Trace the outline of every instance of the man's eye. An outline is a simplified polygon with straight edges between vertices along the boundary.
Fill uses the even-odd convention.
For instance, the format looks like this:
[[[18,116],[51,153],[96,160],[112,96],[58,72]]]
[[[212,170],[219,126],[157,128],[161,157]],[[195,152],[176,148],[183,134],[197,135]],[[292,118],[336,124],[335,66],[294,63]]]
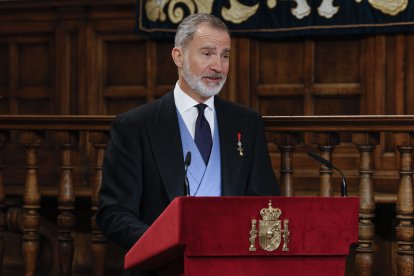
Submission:
[[[211,56],[211,53],[207,52],[203,52],[202,55],[207,56],[205,57]]]

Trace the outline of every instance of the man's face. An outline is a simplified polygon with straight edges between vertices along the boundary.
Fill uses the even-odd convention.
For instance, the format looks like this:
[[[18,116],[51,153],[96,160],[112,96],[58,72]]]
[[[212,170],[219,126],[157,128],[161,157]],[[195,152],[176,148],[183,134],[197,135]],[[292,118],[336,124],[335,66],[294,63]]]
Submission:
[[[193,38],[183,50],[183,54],[180,87],[189,95],[197,98],[206,99],[219,93],[223,86],[226,80],[229,68],[230,42],[230,38],[227,32],[214,29],[202,23],[199,27]]]

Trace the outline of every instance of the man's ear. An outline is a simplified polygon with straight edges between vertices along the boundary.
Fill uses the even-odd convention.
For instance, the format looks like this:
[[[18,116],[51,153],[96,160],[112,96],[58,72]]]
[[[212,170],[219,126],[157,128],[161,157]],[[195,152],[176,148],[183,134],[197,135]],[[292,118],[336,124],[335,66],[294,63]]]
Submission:
[[[183,63],[183,53],[184,55],[182,48],[174,47],[172,50],[172,57],[174,62],[178,68],[181,68]]]

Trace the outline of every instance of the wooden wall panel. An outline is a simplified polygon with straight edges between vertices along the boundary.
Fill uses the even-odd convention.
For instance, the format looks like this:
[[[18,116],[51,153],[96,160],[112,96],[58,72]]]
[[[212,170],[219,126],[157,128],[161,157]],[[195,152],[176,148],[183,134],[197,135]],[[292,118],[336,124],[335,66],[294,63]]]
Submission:
[[[120,39],[113,40],[107,39],[105,45],[104,57],[106,57],[106,62],[104,62],[105,70],[104,80],[106,80],[106,87],[112,87],[133,86],[145,85],[146,81],[146,70],[147,66],[146,53],[146,47],[145,43],[137,43],[133,41],[127,41]]]
[[[154,80],[155,87],[154,96],[156,98],[160,97],[173,88],[177,81],[178,75],[177,68],[172,59],[171,54],[174,44],[173,39],[165,41],[154,41],[153,47],[155,55],[154,66],[155,73]]]
[[[106,14],[93,12],[91,15],[91,19],[86,25],[86,41],[87,49],[84,57],[87,61],[86,68],[86,82],[87,114],[117,114],[137,105],[147,102],[145,86],[145,81],[148,71],[147,42],[133,33],[133,20],[128,19],[116,20],[109,18],[105,20]]]
[[[172,59],[171,53],[174,46],[173,41],[156,41],[155,43],[156,61],[155,65],[157,66],[156,83],[158,86],[162,86],[174,84],[177,80],[178,75],[177,68]]]
[[[294,96],[278,96],[280,97],[262,96],[260,98],[259,109],[262,115],[273,115],[277,114],[279,116],[293,116],[297,115],[298,116],[303,115],[304,104],[304,100],[303,96],[292,95]]]
[[[3,40],[1,49],[2,71],[1,84],[2,98],[0,99],[5,110],[10,114],[52,114],[54,108],[52,104],[54,96],[52,89],[54,82],[54,68],[53,63],[55,56],[50,37],[42,35],[29,35],[25,34],[20,37],[13,36]]]
[[[315,69],[315,75],[314,82],[317,84],[336,84],[359,83],[361,80],[360,70],[359,65],[362,54],[360,45],[362,41],[352,38],[347,39],[327,40],[315,40],[315,53],[314,57]],[[335,90],[333,86],[331,90]]]
[[[93,88],[97,84],[97,90],[91,92],[97,96],[99,108],[96,112],[99,114],[118,114],[132,108],[146,103],[152,101],[168,92],[174,86],[177,79],[177,69],[171,58],[171,51],[173,47],[173,40],[163,41],[152,41],[142,36],[131,34],[130,29],[126,29],[122,24],[114,35],[114,26],[111,26],[111,31],[108,31],[109,26],[101,22],[98,29],[94,30],[94,34],[89,37],[98,50],[93,52],[95,63],[89,66],[96,68],[95,74],[97,74],[98,83],[90,83],[89,87]],[[91,99],[92,94],[88,95]]]
[[[148,47],[144,41],[131,40],[129,36],[125,37],[118,37],[104,36],[102,39],[102,45],[103,49],[102,53],[103,65],[102,71],[103,75],[101,79],[103,80],[103,95],[105,103],[104,113],[109,114],[117,114],[126,110],[147,102],[147,93],[146,89],[147,85],[147,69],[148,65],[147,52]]]
[[[53,34],[53,45],[55,49],[54,65],[56,69],[53,72],[55,79],[53,87],[55,98],[53,104],[55,114],[85,114],[84,100],[85,88],[84,90],[85,83],[84,78],[86,65],[83,52],[85,48],[83,34],[79,23],[78,23],[64,21],[57,24]]]
[[[57,90],[61,91],[59,99],[60,99],[60,104],[61,114],[85,114],[85,105],[84,107],[85,97],[85,60],[83,52],[85,48],[79,43],[83,42],[81,29],[64,34],[66,39],[64,40],[65,44],[69,44],[65,50],[69,55],[63,60],[61,65],[58,68],[57,73],[61,72],[62,76],[57,74],[57,78],[60,82],[56,82]]]
[[[8,114],[10,113],[9,106],[9,95],[8,93],[10,84],[9,81],[9,66],[10,68],[9,59],[9,48],[8,44],[4,43],[0,43],[0,114]]]
[[[310,40],[274,41],[255,41],[255,50],[252,54],[254,65],[252,95],[255,106],[262,114],[271,115],[305,115],[360,114],[360,96],[362,92],[361,83],[364,79],[360,67],[363,54],[360,47],[361,41],[351,38],[347,40]],[[269,106],[275,107],[271,110]]]
[[[371,37],[361,38],[365,41],[364,57],[365,65],[364,63],[362,73],[366,81],[366,85],[363,89],[363,95],[365,98],[364,105],[361,110],[361,114],[385,114],[384,106],[385,100],[385,85],[386,79],[385,70],[386,48],[385,44],[386,38],[385,36],[369,36]]]
[[[264,115],[303,115],[304,111],[304,102],[305,56],[306,52],[305,49],[306,45],[300,41],[285,41],[281,42],[271,41],[254,41],[251,54],[252,65],[251,69],[251,86],[250,97],[252,97],[252,106],[258,110]]]
[[[51,68],[53,54],[51,51],[51,46],[49,41],[45,40],[40,40],[38,41],[33,41],[29,43],[20,43],[17,46],[17,50],[18,54],[17,59],[13,61],[18,63],[18,82],[17,84],[18,90],[28,87],[50,87],[51,79],[53,68]]]
[[[301,41],[274,42],[258,41],[258,55],[256,56],[258,65],[258,84],[261,85],[271,84],[276,85],[281,85],[286,84],[295,85],[303,84],[304,80],[304,72],[305,46],[303,42]]]
[[[314,106],[315,111],[313,115],[356,115],[360,114],[360,99],[358,95],[344,96],[343,97],[339,96],[327,96],[322,95],[322,96],[313,96]]]
[[[340,40],[327,40],[315,41],[313,62],[314,66],[314,76],[311,76],[313,83],[310,88],[314,115],[331,115],[335,114],[350,115],[356,115],[360,114],[361,77],[360,64],[362,54],[360,50],[360,41],[352,39],[346,40]]]
[[[386,51],[385,66],[386,83],[385,84],[385,97],[384,110],[386,114],[404,114],[404,103],[405,99],[404,94],[404,74],[399,73],[404,71],[404,44],[405,40],[404,36],[400,35],[394,35],[392,36],[388,36],[385,42]],[[394,101],[393,98],[399,99],[401,100]]]
[[[103,114],[118,114],[137,106],[144,104],[162,96],[171,89],[177,80],[177,69],[171,58],[172,43],[161,41],[157,43],[145,39],[136,35],[126,34],[117,36],[108,35],[100,36],[98,39],[102,55],[97,57],[98,60],[102,60],[102,82],[104,107]]]
[[[251,87],[252,107],[258,110],[264,115],[357,115],[366,112],[362,109],[365,104],[364,91],[366,76],[364,68],[366,51],[364,38],[345,37],[340,39],[320,38],[289,39],[278,41],[253,41],[251,57],[254,70],[251,74]],[[317,186],[308,184],[316,181],[311,181],[308,169],[313,163],[305,153],[313,143],[313,137],[304,136],[306,147],[298,147],[295,151],[301,154],[295,158],[295,177],[299,183],[307,182],[298,189],[311,190]],[[338,146],[334,156],[340,160],[334,162],[342,169],[350,168],[348,160],[353,164],[357,162],[359,156],[351,144],[351,136],[344,134],[341,139],[346,142]],[[275,169],[279,168],[279,152],[272,147],[271,156]],[[358,171],[353,169],[346,174],[358,177]],[[349,189],[358,191],[356,180]]]
[[[404,88],[405,99],[404,106],[405,114],[410,114],[410,115],[414,114],[414,51],[411,49],[414,49],[414,34],[406,34],[405,37],[404,50],[403,48],[404,54],[404,71],[400,73],[404,75]]]

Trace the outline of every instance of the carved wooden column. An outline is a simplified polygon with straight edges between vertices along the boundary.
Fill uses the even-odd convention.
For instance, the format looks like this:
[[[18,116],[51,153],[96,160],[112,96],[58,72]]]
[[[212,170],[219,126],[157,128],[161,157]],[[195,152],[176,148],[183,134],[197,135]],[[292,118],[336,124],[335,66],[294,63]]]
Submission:
[[[280,170],[281,176],[280,175],[281,195],[284,196],[294,196],[293,181],[292,182],[293,176],[293,153],[296,149],[296,145],[300,143],[301,139],[301,135],[298,133],[275,133],[273,139],[274,143],[276,144],[280,152],[281,160],[280,166]]]
[[[359,193],[360,201],[359,224],[359,243],[356,252],[355,262],[357,275],[372,275],[373,271],[373,255],[374,251],[373,247],[375,231],[375,227],[373,222],[375,217],[375,209],[374,190],[372,180],[372,174],[374,173],[373,164],[373,152],[375,148],[380,142],[380,133],[353,133],[352,138],[353,142],[357,147],[360,154],[360,170]]]
[[[43,140],[43,134],[33,131],[22,131],[20,134],[20,142],[26,147],[26,179],[23,198],[23,206],[24,210],[23,221],[23,254],[25,271],[25,275],[28,276],[35,275],[37,269],[39,248],[39,235],[38,231],[39,225],[39,215],[38,211],[40,208],[40,200],[41,196],[39,191],[38,180],[37,151]]]
[[[397,199],[397,208],[396,206],[397,219],[399,223],[396,228],[397,244],[397,267],[398,275],[408,275],[412,276],[414,272],[413,265],[414,242],[413,241],[414,236],[413,215],[413,199],[412,176],[413,173],[412,168],[412,156],[414,149],[414,133],[400,133],[395,134],[397,147],[400,153],[400,184]]]
[[[75,224],[75,217],[73,213],[75,206],[75,198],[72,177],[72,170],[73,170],[71,158],[73,148],[78,142],[78,134],[76,133],[65,131],[59,131],[55,133],[56,139],[61,149],[61,170],[58,197],[58,206],[59,214],[57,219],[58,233],[59,270],[59,275],[71,275],[72,271],[72,266],[74,251],[74,246],[72,234]]]
[[[99,276],[105,275],[105,268],[107,249],[107,240],[100,231],[97,226],[96,221],[96,215],[98,208],[99,201],[98,200],[98,196],[101,184],[102,178],[102,166],[106,147],[109,140],[109,136],[107,132],[90,132],[90,141],[93,145],[95,150],[95,174],[94,179],[92,185],[91,206],[92,214],[91,222],[92,234],[92,242],[91,246],[92,256],[92,263],[94,264],[92,267],[93,271],[92,275]]]
[[[314,133],[314,142],[317,146],[320,152],[321,157],[329,161],[332,161],[332,153],[335,147],[335,146],[339,144],[339,133]],[[320,166],[320,196],[333,196],[332,181],[332,170],[322,164]]]
[[[5,146],[8,141],[8,137],[7,133],[0,131],[0,275],[2,275],[2,268],[4,252],[5,248],[4,247],[4,235],[6,219],[5,216],[5,195],[4,190],[3,173],[2,175],[4,165],[3,164],[3,150]]]

